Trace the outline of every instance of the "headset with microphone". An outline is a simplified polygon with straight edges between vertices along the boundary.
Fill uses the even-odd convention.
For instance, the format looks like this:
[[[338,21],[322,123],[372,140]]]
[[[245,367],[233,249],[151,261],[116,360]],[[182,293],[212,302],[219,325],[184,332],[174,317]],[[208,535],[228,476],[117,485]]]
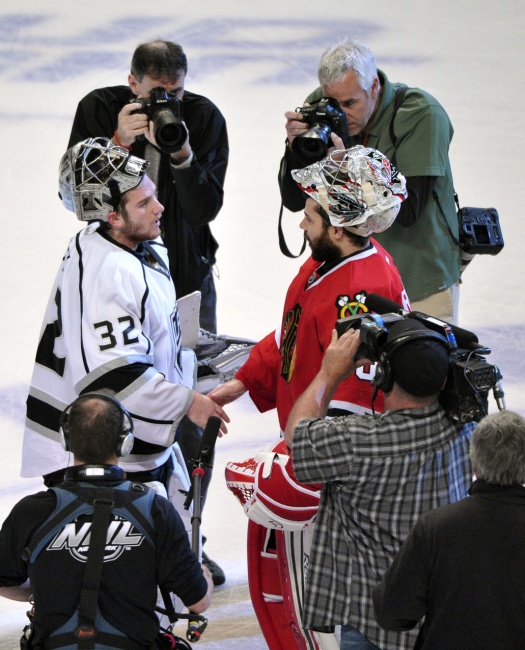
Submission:
[[[122,417],[122,431],[118,438],[115,449],[115,454],[119,457],[128,456],[131,452],[134,444],[133,427],[133,421],[131,416],[118,400],[108,395],[101,393],[86,393],[75,400],[65,408],[60,417],[60,440],[63,448],[67,451],[71,451],[69,441],[69,415],[72,407],[79,402],[92,398],[100,399],[113,404],[119,409]]]

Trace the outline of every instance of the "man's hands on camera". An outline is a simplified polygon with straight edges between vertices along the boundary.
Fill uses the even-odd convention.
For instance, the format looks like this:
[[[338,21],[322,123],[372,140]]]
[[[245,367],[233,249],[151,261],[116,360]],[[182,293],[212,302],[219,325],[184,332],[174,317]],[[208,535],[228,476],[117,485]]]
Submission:
[[[321,368],[311,383],[294,404],[290,413],[284,432],[284,438],[289,447],[292,448],[295,429],[300,421],[307,418],[325,418],[330,401],[335,393],[340,382],[345,379],[359,367],[371,362],[367,359],[360,359],[356,360],[355,356],[361,343],[359,330],[348,329],[339,339],[336,328],[332,332],[332,338],[323,358]]]
[[[338,337],[337,330],[333,329],[331,342],[326,350],[322,364],[321,371],[333,385],[337,385],[353,373],[359,367],[373,363],[368,359],[356,359],[356,354],[361,342],[359,330],[348,329],[341,337]]]
[[[309,128],[307,123],[302,120],[302,114],[296,111],[285,111],[286,122],[285,129],[286,127],[288,145],[291,149],[292,141],[299,135],[304,135]]]
[[[162,151],[162,147],[156,142],[154,134],[154,124],[144,112],[136,112],[142,107],[142,103],[132,102],[124,106],[119,114],[117,128],[114,134],[114,140],[115,144],[128,148],[134,143],[137,137],[143,135],[152,144],[158,149]],[[186,140],[179,151],[171,153],[171,161],[176,167],[192,160],[192,154],[193,154],[189,140],[189,134],[186,126],[183,121],[182,124],[186,132]]]
[[[189,140],[189,136],[186,125],[182,123],[186,130],[187,136],[186,140],[182,148],[178,151],[171,154],[171,163],[176,166],[182,165],[184,163],[190,164],[193,160],[193,152],[191,148]]]
[[[183,121],[181,124],[184,128],[186,133],[186,139],[181,148],[175,152],[165,151],[171,154],[171,163],[176,166],[182,165],[184,162],[191,161],[192,151],[189,140],[189,135],[188,130]],[[163,147],[158,144],[155,138],[154,131],[155,126],[152,120],[150,120],[148,126],[145,136],[148,141],[157,148],[163,151]]]
[[[139,135],[146,135],[148,131],[148,118],[146,114],[134,112],[141,108],[141,103],[130,103],[123,106],[118,116],[118,124],[114,136],[115,143],[120,146],[129,147],[133,144]]]
[[[291,148],[294,139],[298,136],[304,135],[308,131],[309,127],[308,123],[303,120],[303,116],[300,112],[294,111],[285,111],[286,123],[285,127],[287,134],[287,139],[288,147]],[[331,139],[334,146],[328,150],[328,154],[335,150],[342,150],[346,148],[342,140],[333,130],[331,133]]]

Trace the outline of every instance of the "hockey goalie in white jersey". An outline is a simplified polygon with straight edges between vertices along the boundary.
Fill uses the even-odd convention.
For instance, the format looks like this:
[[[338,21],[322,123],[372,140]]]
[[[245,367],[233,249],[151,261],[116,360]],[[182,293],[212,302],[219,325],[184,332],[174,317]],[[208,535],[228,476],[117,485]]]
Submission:
[[[63,157],[60,166],[59,192],[64,206],[89,224],[70,240],[51,293],[41,331],[28,398],[21,474],[25,477],[44,476],[47,486],[62,479],[64,470],[72,461],[59,442],[59,422],[61,411],[81,394],[108,388],[130,413],[134,421],[135,443],[132,454],[121,459],[121,467],[135,480],[165,484],[180,513],[181,494],[171,472],[186,474],[173,455],[176,428],[184,416],[203,428],[210,416],[222,418],[221,432],[226,432],[227,413],[209,398],[193,390],[195,357],[192,351],[183,349],[174,285],[170,277],[166,251],[160,239],[160,223],[163,207],[156,198],[155,185],[145,173],[149,163],[133,156],[126,149],[115,146],[107,138],[95,138],[76,144]]]

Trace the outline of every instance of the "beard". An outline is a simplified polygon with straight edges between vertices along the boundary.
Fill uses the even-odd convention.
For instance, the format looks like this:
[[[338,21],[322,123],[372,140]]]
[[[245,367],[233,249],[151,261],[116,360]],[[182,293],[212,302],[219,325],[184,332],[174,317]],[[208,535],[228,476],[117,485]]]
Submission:
[[[339,247],[331,241],[327,231],[325,229],[322,235],[313,241],[308,239],[309,245],[310,245],[312,258],[316,261],[321,262],[331,262],[337,260],[341,257],[341,253]]]

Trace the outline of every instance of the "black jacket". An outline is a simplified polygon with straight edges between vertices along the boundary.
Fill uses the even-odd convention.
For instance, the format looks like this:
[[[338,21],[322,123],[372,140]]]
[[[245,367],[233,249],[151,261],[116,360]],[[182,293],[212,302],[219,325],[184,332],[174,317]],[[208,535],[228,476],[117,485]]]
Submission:
[[[471,496],[451,505],[438,508],[423,515],[412,529],[382,581],[373,594],[377,621],[386,629],[405,630],[413,628],[421,618],[425,618],[415,648],[423,650],[522,650],[525,645],[525,565],[523,558],[525,539],[525,487],[519,485],[508,487],[489,485],[478,479],[470,490]]]

